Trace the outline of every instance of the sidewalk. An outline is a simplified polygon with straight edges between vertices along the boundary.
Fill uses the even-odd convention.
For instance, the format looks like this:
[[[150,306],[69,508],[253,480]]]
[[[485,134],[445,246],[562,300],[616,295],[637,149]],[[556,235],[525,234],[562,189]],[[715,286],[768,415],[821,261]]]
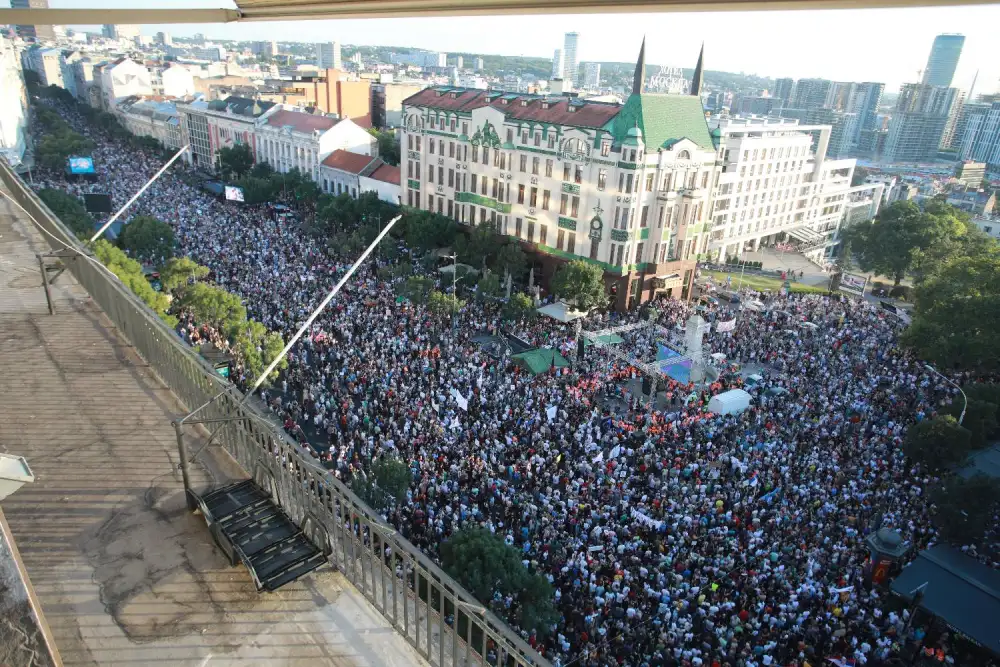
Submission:
[[[214,543],[202,517],[186,511],[171,420],[185,412],[67,272],[54,285],[55,316],[48,315],[35,253],[49,250],[40,233],[6,200],[0,200],[0,361],[4,368],[0,423],[0,451],[26,456],[37,479],[4,501],[3,509],[65,665],[302,665],[401,667],[425,663],[342,575],[326,567],[272,594],[258,594],[243,566],[230,567]],[[191,470],[196,489],[243,476],[230,459],[212,447]],[[190,451],[200,449],[198,436],[191,431]]]

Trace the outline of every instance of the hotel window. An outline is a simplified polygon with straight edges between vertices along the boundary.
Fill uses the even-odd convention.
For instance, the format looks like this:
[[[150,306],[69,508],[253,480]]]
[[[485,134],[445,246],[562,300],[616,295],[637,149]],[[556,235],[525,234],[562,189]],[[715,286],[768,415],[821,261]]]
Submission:
[[[473,145],[472,150],[472,161],[474,162],[478,162],[478,155],[479,149],[477,145]]]
[[[634,178],[633,174],[628,174],[626,177],[626,182],[625,193],[633,193]]]
[[[433,212],[434,200],[434,196],[432,195],[428,195],[428,211],[429,209],[432,213]]]
[[[530,200],[529,205],[533,208],[537,206],[537,198],[538,188],[532,186],[530,193]]]
[[[629,227],[629,216],[630,210],[626,208],[622,210],[622,214],[620,223],[620,228],[627,230]]]
[[[645,192],[653,192],[653,186],[654,176],[653,174],[649,174],[646,179],[646,183]]]
[[[454,159],[455,155],[455,146],[454,142],[449,142],[449,157]]]
[[[534,135],[534,144],[536,147],[541,145],[541,133],[540,131],[536,131]]]
[[[565,237],[565,230],[560,228],[557,233],[557,246],[556,244],[557,249],[562,250],[564,245]]]
[[[498,197],[498,180],[494,178],[493,180],[492,178],[492,197],[495,199],[499,198]]]
[[[441,165],[438,168],[438,183],[443,185],[444,183],[444,169]]]
[[[550,196],[550,190],[543,190],[542,210],[549,210]]]
[[[648,212],[649,206],[645,204],[642,208],[641,213],[640,227],[648,227]]]
[[[428,167],[428,182],[433,184],[434,180],[434,166],[430,165]]]
[[[486,219],[486,210],[485,208],[481,208],[479,209],[480,213],[480,217],[479,222],[481,223],[485,223]]]
[[[566,215],[568,207],[568,195],[564,193],[561,196],[560,206],[559,213],[561,215]]]
[[[543,224],[540,226],[540,230],[539,243],[543,244],[543,245],[547,244],[547,226]]]
[[[482,164],[484,165],[488,165],[489,163],[489,149],[485,147],[483,147],[482,156]]]
[[[602,142],[601,151],[601,156],[608,157],[610,153],[611,146],[610,142]]]
[[[487,195],[488,183],[488,179],[484,176],[481,180],[481,189],[480,191],[482,195]]]
[[[527,168],[527,156],[525,155],[521,155],[520,158],[520,170],[522,173],[526,172]]]
[[[623,257],[625,248],[625,246],[621,244],[618,248],[617,260],[616,264],[619,266],[623,266],[623,261],[625,258]]]
[[[523,219],[519,217],[515,221],[515,235],[520,238],[522,234],[522,227]]]
[[[476,174],[472,174],[471,177],[471,187],[469,191],[475,193],[477,189],[477,180],[478,176]]]
[[[582,183],[582,177],[583,173],[582,166],[578,165],[575,168],[574,179],[575,183],[579,184]]]
[[[513,143],[513,130],[509,128],[506,131],[506,143],[511,144]]]
[[[413,162],[411,161],[407,161],[407,177],[412,179],[413,177]]]
[[[409,134],[407,136],[407,146],[408,150],[412,150],[413,148],[413,135]]]
[[[564,166],[563,181],[569,181],[571,173],[571,167],[569,163],[565,163]]]
[[[527,233],[526,240],[530,241],[534,241],[534,228],[535,224],[533,220],[529,220],[527,228]]]
[[[454,170],[449,168],[448,173],[448,187],[452,188],[453,186],[454,188]]]
[[[553,130],[550,130],[548,134],[548,149],[554,149],[556,140],[555,135]]]
[[[638,263],[643,261],[643,256],[644,244],[640,242],[637,244],[635,260]]]
[[[523,130],[521,134],[521,143],[523,144],[527,144],[528,142],[528,137],[529,135],[527,130]]]
[[[553,174],[554,161],[550,159],[546,159],[546,165],[545,176],[551,178]]]
[[[452,218],[454,214],[453,206],[453,202],[452,200],[448,200],[447,205],[447,217]]]
[[[411,190],[407,190],[407,205],[412,207],[413,205],[413,191]]]
[[[575,234],[571,233],[568,238],[567,252],[572,253],[570,254],[575,254]]]
[[[522,184],[518,184],[518,194],[517,203],[523,205],[525,197],[525,186]]]
[[[462,126],[462,132],[463,136],[468,134],[468,123],[463,121]]]
[[[532,174],[537,176],[539,173],[540,158],[536,157],[532,157]]]
[[[624,188],[625,177],[624,173],[621,173],[619,177],[618,191],[621,192],[625,189]]]
[[[598,190],[604,190],[606,185],[607,173],[607,169],[599,169],[598,178],[598,182],[597,186]]]
[[[455,132],[457,123],[456,119],[452,118],[450,121],[450,130],[451,132]],[[450,213],[449,212],[449,217],[451,217]]]
[[[571,217],[578,217],[579,213],[579,204],[580,198],[577,196],[573,196],[571,203]]]
[[[435,150],[435,141],[433,138],[429,138],[429,144],[428,142],[429,152],[431,154],[433,154]]]

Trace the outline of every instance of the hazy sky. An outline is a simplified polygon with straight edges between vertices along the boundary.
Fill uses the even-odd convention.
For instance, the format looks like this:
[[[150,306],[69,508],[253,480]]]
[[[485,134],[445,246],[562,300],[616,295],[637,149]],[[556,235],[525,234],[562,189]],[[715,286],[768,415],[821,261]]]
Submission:
[[[1000,74],[1000,40],[996,39],[996,26],[1000,24],[1000,5],[960,7],[735,13],[562,15],[349,20],[205,25],[144,26],[146,35],[162,29],[181,36],[199,32],[222,39],[266,39],[306,41],[339,41],[343,44],[396,45],[439,50],[550,57],[555,48],[561,48],[564,31],[580,32],[579,61],[635,61],[643,29],[647,37],[647,61],[654,64],[693,67],[701,41],[706,43],[706,68],[779,77],[819,77],[837,80],[886,82],[888,91],[895,91],[901,83],[918,80],[917,71],[923,68],[935,34],[958,32],[967,38],[953,85],[968,90],[978,68],[977,93],[997,91]],[[49,0],[52,7],[120,7],[146,3],[158,7],[185,7],[234,6],[225,0]]]

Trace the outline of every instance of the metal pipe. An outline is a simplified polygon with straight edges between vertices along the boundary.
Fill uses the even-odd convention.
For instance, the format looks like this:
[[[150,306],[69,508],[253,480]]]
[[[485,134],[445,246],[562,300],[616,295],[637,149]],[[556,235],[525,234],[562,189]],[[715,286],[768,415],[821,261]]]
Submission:
[[[264,371],[244,397],[242,402],[246,401],[259,387],[311,325],[319,315],[333,299],[347,281],[381,241],[391,228],[402,218],[400,214],[390,221],[346,273],[309,317],[284,348]]]
[[[147,188],[160,177],[189,147],[189,145],[185,145],[135,194],[131,199],[113,216],[90,238],[89,242],[92,243],[102,236],[105,231],[121,216],[123,212],[143,194]]]
[[[183,434],[183,425],[181,421],[176,420],[172,422],[175,432],[180,461],[180,467],[185,495],[185,501],[189,511],[193,511],[197,508],[190,493],[191,489],[189,474],[189,468],[186,447]]]
[[[967,397],[963,389],[959,385],[949,378],[941,373],[930,364],[925,364],[925,368],[938,376],[959,390],[963,398],[963,406],[957,423],[961,426],[963,422],[966,413],[968,402]]]

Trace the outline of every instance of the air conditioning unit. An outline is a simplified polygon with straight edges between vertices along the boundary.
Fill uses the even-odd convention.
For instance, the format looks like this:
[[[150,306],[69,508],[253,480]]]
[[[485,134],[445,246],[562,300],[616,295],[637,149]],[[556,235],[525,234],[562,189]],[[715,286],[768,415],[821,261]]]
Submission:
[[[0,502],[16,491],[26,483],[34,482],[34,477],[24,457],[0,453]]]

